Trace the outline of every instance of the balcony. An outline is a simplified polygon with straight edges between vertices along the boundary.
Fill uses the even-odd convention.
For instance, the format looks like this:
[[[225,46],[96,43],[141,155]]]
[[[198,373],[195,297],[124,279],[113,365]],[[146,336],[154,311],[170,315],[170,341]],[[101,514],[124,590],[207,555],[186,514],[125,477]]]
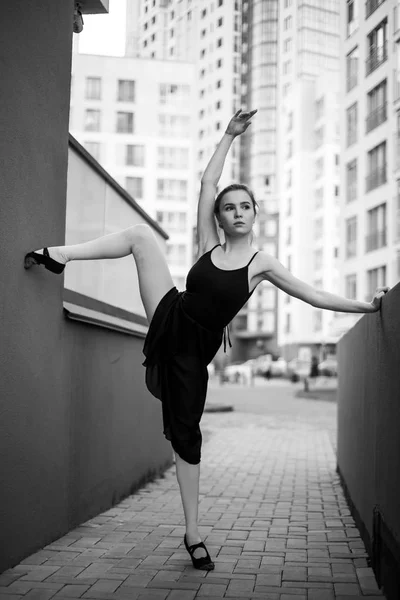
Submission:
[[[386,162],[382,167],[377,168],[370,172],[370,173],[366,178],[366,192],[370,191],[378,187],[383,184],[387,182],[387,176],[386,172],[387,168]]]
[[[366,19],[386,0],[367,0],[365,4],[366,13],[365,17]]]
[[[366,133],[374,129],[382,123],[387,120],[387,103],[385,102],[370,112],[366,118]]]
[[[366,252],[372,251],[387,246],[387,229],[385,226],[383,229],[374,231],[365,237],[366,247],[365,245]]]
[[[393,30],[394,40],[392,41],[396,42],[398,37],[400,34],[400,13],[399,6],[395,6],[394,9],[394,13],[393,24],[394,22]]]
[[[376,47],[372,47],[372,48],[366,60],[366,76],[368,75],[381,65],[381,64],[387,60],[387,43],[386,41],[380,46]]]

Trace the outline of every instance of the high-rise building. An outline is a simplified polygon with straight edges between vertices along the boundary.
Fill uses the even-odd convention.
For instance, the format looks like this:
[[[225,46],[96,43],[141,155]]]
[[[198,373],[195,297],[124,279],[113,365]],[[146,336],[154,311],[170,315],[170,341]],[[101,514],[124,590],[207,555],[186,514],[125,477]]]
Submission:
[[[185,288],[185,276],[192,262],[192,248],[194,180],[193,130],[194,72],[192,63],[123,57],[88,55],[75,53],[73,57],[72,74],[70,132],[138,203],[153,218],[166,230],[170,237],[167,243],[167,259],[175,285],[180,289]]]
[[[399,67],[400,63],[400,3],[395,0],[348,0],[341,4],[341,132],[341,179],[342,183],[341,208],[340,248],[341,292],[347,297],[370,302],[378,286],[393,285],[400,279],[400,87]],[[350,325],[359,319],[361,315],[349,315],[347,320]]]
[[[304,3],[299,0],[284,0],[281,4],[279,23],[278,69],[280,74],[278,92],[278,126],[279,136],[278,183],[280,235],[279,240],[279,259],[295,276],[316,288],[338,293],[339,199],[339,42],[339,0]],[[335,313],[320,310],[281,292],[278,296],[278,344],[286,361],[296,357],[307,348],[309,354],[319,354],[322,345],[333,349],[337,340],[330,331]]]

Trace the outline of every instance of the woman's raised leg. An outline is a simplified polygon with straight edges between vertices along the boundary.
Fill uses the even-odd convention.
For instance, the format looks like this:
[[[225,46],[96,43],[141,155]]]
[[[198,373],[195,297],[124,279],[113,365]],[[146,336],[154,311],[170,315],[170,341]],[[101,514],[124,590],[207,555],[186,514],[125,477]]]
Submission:
[[[174,285],[165,257],[165,252],[163,252],[150,226],[143,224],[138,224],[121,231],[100,237],[90,241],[74,245],[54,247],[48,247],[49,254],[52,259],[63,264],[73,260],[90,260],[120,258],[133,254],[138,273],[140,293],[149,323],[160,300]],[[34,252],[42,254],[43,249]]]

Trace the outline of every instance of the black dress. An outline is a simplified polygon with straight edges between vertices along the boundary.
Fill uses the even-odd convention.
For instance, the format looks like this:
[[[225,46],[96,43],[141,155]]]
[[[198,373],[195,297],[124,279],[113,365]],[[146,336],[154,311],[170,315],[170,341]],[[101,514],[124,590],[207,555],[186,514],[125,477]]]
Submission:
[[[215,356],[225,336],[226,327],[250,297],[248,281],[248,268],[256,253],[245,267],[232,270],[226,270],[216,267],[211,260],[211,253],[218,245],[202,255],[189,271],[186,282],[187,291],[179,292],[176,287],[171,288],[160,301],[152,318],[145,341],[143,351],[146,358],[143,364],[146,368],[146,386],[154,396],[162,401],[162,407],[164,435],[171,443],[174,450],[188,463],[195,464],[200,463],[202,437],[200,427],[200,422],[203,412],[207,393],[208,373],[207,366]]]

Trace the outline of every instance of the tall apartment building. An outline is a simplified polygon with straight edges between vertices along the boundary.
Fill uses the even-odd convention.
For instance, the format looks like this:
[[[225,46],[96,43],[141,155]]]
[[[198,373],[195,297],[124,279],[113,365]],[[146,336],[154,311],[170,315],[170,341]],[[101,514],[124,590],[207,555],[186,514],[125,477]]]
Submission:
[[[192,199],[195,195],[193,139],[194,129],[192,105],[194,101],[194,72],[192,64],[183,62],[78,54],[73,54],[70,129],[72,134],[116,180],[170,235],[167,245],[167,259],[175,285],[184,290],[186,274],[192,262],[192,232],[193,228]]]
[[[338,293],[339,201],[339,66],[339,0],[316,1],[304,3],[299,0],[285,0],[281,3],[278,60],[279,77],[278,108],[279,140],[278,185],[280,216],[279,259],[294,275],[316,288]],[[321,347],[332,352],[337,338],[332,332],[333,312],[320,310],[281,292],[278,296],[278,343],[284,357],[289,360],[306,351],[318,355]]]
[[[400,3],[394,0],[349,0],[341,5],[341,71],[342,75],[341,98],[343,109],[341,115],[342,142],[341,147],[341,176],[343,191],[341,199],[341,212],[343,219],[341,230],[341,252],[342,293],[347,297],[370,302],[377,286],[393,286],[400,278],[400,81],[399,73],[400,57]],[[359,319],[361,315],[352,315],[352,323]]]
[[[193,199],[193,223],[196,219],[197,199],[200,188],[200,179],[228,122],[241,103],[241,2],[234,0],[140,0],[139,17],[139,49],[141,56],[151,59],[169,61],[191,61],[195,71],[195,85],[194,100],[189,107],[194,117],[194,130],[193,145],[195,156],[195,174],[197,185]],[[220,180],[220,188],[240,179],[240,143],[236,142],[227,157],[224,170]],[[193,244],[193,260],[197,254],[196,244]],[[130,26],[128,17],[127,29],[129,33]],[[127,5],[133,0],[128,0]]]

